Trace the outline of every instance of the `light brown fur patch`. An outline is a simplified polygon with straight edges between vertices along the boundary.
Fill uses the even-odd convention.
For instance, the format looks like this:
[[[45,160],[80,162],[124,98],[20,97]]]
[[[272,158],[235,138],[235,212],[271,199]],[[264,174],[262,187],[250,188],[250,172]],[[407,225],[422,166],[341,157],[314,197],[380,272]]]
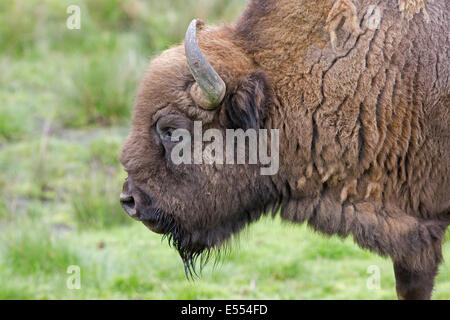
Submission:
[[[425,7],[426,7],[427,1],[428,0],[398,0],[399,6],[400,11],[403,13],[406,18],[410,19],[416,14],[423,10],[424,15],[426,22],[429,22],[429,17]]]
[[[345,202],[348,198],[349,195],[356,195],[357,193],[357,189],[356,191],[357,185],[357,180],[355,179],[348,184],[344,186],[342,190],[340,195],[340,199],[341,203]]]
[[[379,201],[381,197],[382,188],[381,190],[381,184],[372,182],[368,185],[365,197],[366,201],[367,200],[371,197],[375,198],[373,199]]]
[[[333,49],[336,49],[336,32],[338,27],[343,19],[345,19],[344,27],[346,27],[348,31],[358,34],[362,32],[358,24],[357,10],[352,0],[337,0],[330,11],[326,20],[326,29],[330,34],[330,38]]]
[[[301,189],[305,186],[307,181],[306,176],[305,178],[304,176],[300,178],[297,182],[297,189]]]

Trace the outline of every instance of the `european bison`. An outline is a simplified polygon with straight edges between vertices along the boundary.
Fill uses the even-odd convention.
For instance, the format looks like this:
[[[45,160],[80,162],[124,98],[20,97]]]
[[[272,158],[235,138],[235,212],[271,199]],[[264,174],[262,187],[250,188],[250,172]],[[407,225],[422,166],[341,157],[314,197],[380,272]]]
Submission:
[[[155,232],[164,234],[179,252],[189,273],[199,256],[203,258],[224,245],[231,236],[264,214],[280,214],[284,220],[301,223],[305,221],[313,228],[326,234],[352,235],[357,245],[393,259],[399,299],[427,299],[431,297],[435,277],[442,258],[441,247],[450,219],[450,2],[446,0],[317,0],[252,0],[236,24],[208,27],[194,20],[187,30],[185,45],[173,47],[154,59],[140,86],[134,106],[132,129],[121,152],[121,161],[129,175],[123,187],[121,202],[128,214]],[[219,163],[174,164],[171,154],[185,139],[173,136],[176,130],[192,133],[195,121],[201,121],[204,128],[224,133],[228,129],[279,130],[279,170],[273,175],[261,175],[262,162],[236,165]]]

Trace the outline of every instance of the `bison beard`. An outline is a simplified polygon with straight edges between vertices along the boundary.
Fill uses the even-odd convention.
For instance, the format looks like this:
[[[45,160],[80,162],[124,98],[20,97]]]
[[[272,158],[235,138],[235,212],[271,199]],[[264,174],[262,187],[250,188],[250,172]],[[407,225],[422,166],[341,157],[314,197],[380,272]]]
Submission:
[[[214,258],[216,264],[231,248],[231,241],[233,236],[237,237],[240,231],[247,225],[258,220],[262,216],[270,212],[274,215],[280,208],[281,201],[275,201],[276,205],[260,206],[256,206],[250,209],[237,212],[229,216],[228,221],[223,221],[218,225],[216,229],[205,229],[187,230],[171,215],[159,208],[150,209],[149,213],[152,218],[151,223],[145,220],[141,221],[151,230],[158,230],[158,233],[163,234],[162,241],[167,239],[169,245],[175,248],[178,252],[184,264],[186,277],[192,279],[199,274],[210,259]]]
[[[175,221],[171,216],[160,209],[153,209],[151,215],[154,216],[155,222],[150,227],[160,230],[163,235],[162,240],[167,239],[169,246],[173,246],[178,252],[183,261],[185,268],[185,273],[187,278],[191,277],[192,279],[193,274],[197,274],[195,267],[199,258],[200,258],[200,264],[201,268],[207,262],[210,255],[211,249],[204,245],[195,244],[191,242],[191,237],[189,237],[187,232],[178,224]],[[150,228],[149,223],[144,221],[143,224]]]
[[[155,222],[151,227],[160,230],[163,235],[162,240],[167,239],[169,246],[173,246],[178,252],[185,266],[185,274],[188,279],[193,277],[193,275],[197,275],[196,266],[199,259],[200,261],[200,269],[202,269],[209,259],[212,248],[208,248],[206,244],[208,241],[202,241],[198,243],[194,243],[191,241],[191,237],[188,232],[181,227],[171,216],[160,209],[153,209],[151,214],[154,216]],[[150,227],[147,222],[143,221],[144,225]]]

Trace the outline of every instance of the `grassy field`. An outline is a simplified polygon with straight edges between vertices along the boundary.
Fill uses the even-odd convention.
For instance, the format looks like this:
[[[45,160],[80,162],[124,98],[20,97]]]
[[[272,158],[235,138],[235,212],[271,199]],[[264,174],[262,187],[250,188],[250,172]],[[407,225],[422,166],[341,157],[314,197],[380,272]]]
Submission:
[[[241,299],[395,299],[393,270],[390,261],[355,247],[351,239],[326,238],[302,226],[287,225],[278,219],[263,219],[242,234],[234,249],[216,265],[208,265],[200,278],[192,282],[186,280],[182,263],[176,252],[143,226],[127,218],[118,204],[118,197],[125,174],[116,160],[121,144],[128,131],[131,106],[138,82],[149,60],[160,51],[181,40],[189,21],[195,17],[214,23],[234,20],[245,5],[243,0],[157,0],[85,0],[18,0],[0,2],[0,299]],[[450,299],[450,267],[448,263],[442,266],[434,295],[436,299]],[[67,7],[73,3],[81,7],[81,30],[66,29]],[[72,265],[80,267],[81,289],[69,289],[67,269]],[[380,289],[368,288],[371,266],[376,266],[380,273]],[[444,250],[445,258],[450,261],[450,247],[447,243]]]

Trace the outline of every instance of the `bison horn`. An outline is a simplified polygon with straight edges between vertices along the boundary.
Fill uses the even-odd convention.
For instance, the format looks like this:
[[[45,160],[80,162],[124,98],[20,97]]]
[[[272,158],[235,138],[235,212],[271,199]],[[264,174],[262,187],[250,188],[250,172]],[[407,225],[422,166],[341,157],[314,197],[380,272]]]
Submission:
[[[199,20],[194,19],[191,22],[187,30],[185,40],[185,54],[189,68],[196,82],[191,88],[191,95],[195,102],[201,107],[208,110],[216,109],[222,101],[224,97],[226,89],[226,85],[222,79],[212,67],[201,51],[197,41],[197,27],[202,25],[204,23]]]

